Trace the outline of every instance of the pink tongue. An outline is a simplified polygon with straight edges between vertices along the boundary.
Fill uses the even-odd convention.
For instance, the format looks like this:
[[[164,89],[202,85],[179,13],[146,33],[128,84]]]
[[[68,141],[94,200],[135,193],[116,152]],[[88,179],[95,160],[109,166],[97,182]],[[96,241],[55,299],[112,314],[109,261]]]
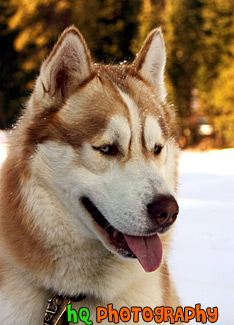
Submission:
[[[131,236],[124,234],[124,237],[131,251],[135,254],[138,259],[138,260],[146,272],[151,272],[155,270],[160,266],[162,258],[162,246],[161,241],[158,235],[157,234],[152,236],[146,237]]]

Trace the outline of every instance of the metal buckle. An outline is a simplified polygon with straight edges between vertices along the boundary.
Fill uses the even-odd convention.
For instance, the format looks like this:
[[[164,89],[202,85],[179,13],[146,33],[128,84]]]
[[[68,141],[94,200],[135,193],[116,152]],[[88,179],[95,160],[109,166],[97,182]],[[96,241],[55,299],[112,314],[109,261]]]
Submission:
[[[48,303],[44,318],[44,322],[43,325],[54,325],[58,324],[59,320],[61,319],[63,315],[66,310],[66,306],[70,303],[70,299],[67,297],[60,296],[56,295],[53,295],[48,301]]]
[[[57,325],[61,324],[62,325],[64,322],[62,320],[64,314],[66,310],[67,304],[71,303],[72,301],[76,302],[81,301],[86,298],[86,296],[81,294],[77,297],[69,297],[56,295],[52,295],[48,301],[48,303],[45,314],[44,319],[44,321],[43,325]],[[69,322],[65,321],[66,325],[67,324]],[[62,322],[63,323],[59,323],[61,320]]]

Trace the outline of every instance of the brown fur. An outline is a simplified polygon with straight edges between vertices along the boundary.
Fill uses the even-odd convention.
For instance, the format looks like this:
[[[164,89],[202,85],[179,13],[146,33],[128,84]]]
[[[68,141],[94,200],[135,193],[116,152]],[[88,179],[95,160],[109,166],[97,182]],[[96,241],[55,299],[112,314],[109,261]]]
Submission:
[[[101,84],[100,92],[104,91],[108,92],[108,101],[99,96],[98,108],[96,101],[91,98],[87,103],[87,114],[78,120],[74,125],[68,124],[58,115],[64,106],[52,107],[44,111],[35,109],[39,103],[34,103],[35,111],[33,117],[29,120],[27,116],[19,123],[18,130],[13,138],[13,142],[20,144],[23,148],[18,156],[14,145],[10,150],[15,152],[13,156],[11,155],[3,169],[3,193],[2,201],[4,206],[8,207],[6,212],[2,211],[1,213],[6,213],[7,218],[2,218],[2,223],[3,233],[7,240],[11,249],[15,256],[29,267],[35,266],[35,259],[40,260],[41,267],[48,266],[50,258],[37,235],[36,229],[30,229],[30,223],[21,203],[21,197],[20,188],[27,179],[28,175],[27,162],[31,155],[33,154],[37,144],[50,140],[54,140],[71,145],[78,148],[85,139],[90,141],[94,136],[97,137],[106,127],[111,115],[122,111],[122,112],[130,122],[126,105],[122,100],[114,86],[115,83],[120,89],[123,88],[138,106],[143,126],[145,118],[145,109],[155,117],[161,115],[160,122],[166,139],[169,133],[168,125],[173,116],[172,110],[163,104],[163,109],[155,104],[150,97],[144,98],[144,89],[146,86],[153,95],[153,87],[148,85],[139,75],[133,73],[133,66],[125,66],[107,67],[99,65],[96,72],[78,88],[76,92],[89,92],[89,87],[92,87],[91,83],[97,82],[96,78]],[[143,153],[147,159],[149,154],[145,148],[143,136],[144,129],[142,127],[142,142]],[[131,84],[136,82],[135,78],[139,84],[138,92],[135,92]],[[15,238],[18,238],[19,244],[15,248]],[[111,112],[108,107],[112,107]]]
[[[25,173],[24,167],[19,160],[17,164],[18,156],[10,155],[3,167],[2,174],[1,189],[0,198],[2,206],[1,208],[0,229],[0,233],[12,255],[20,264],[22,263],[26,268],[35,269],[45,269],[49,268],[51,264],[51,260],[49,252],[42,243],[36,228],[31,224],[30,217],[27,213],[24,208],[21,190],[21,188],[26,181],[27,183],[27,172]]]
[[[46,273],[50,278],[47,284],[42,283],[41,287],[45,286],[45,292],[50,289],[50,281],[56,284],[57,277],[52,278],[58,265],[51,255],[52,247],[47,247],[39,229],[35,226],[33,218],[25,207],[24,189],[31,180],[32,167],[31,160],[37,151],[38,145],[51,140],[73,148],[77,154],[80,148],[85,141],[92,145],[106,129],[112,116],[120,115],[127,120],[132,130],[130,112],[122,96],[117,88],[129,96],[138,108],[141,130],[140,138],[143,156],[145,160],[157,159],[146,147],[144,136],[144,128],[146,117],[149,113],[159,121],[165,141],[174,135],[174,113],[168,105],[160,102],[156,95],[154,86],[142,77],[140,71],[146,59],[147,52],[154,37],[159,31],[153,31],[148,37],[139,55],[131,65],[104,66],[100,64],[92,65],[89,51],[83,38],[77,30],[73,27],[66,30],[43,65],[43,69],[49,66],[58,50],[60,49],[67,34],[71,33],[77,36],[83,46],[88,65],[89,75],[76,83],[76,79],[72,84],[75,88],[68,92],[63,91],[67,78],[66,71],[59,71],[55,77],[56,81],[55,94],[50,94],[51,88],[46,89],[43,83],[37,94],[37,83],[27,110],[19,121],[11,137],[8,152],[8,157],[2,167],[0,195],[1,208],[0,215],[0,234],[8,255],[6,256],[7,262],[2,261],[0,265],[0,282],[4,280],[8,272],[14,275],[14,269],[8,270],[11,264],[16,266],[20,282],[24,278],[21,284],[26,282],[28,274],[36,281],[41,281]],[[175,305],[178,301],[174,288],[170,281],[167,265],[165,261],[159,270],[157,279],[161,278],[163,289],[163,305]],[[124,158],[119,159],[119,166],[123,167],[125,162],[133,157],[131,150],[133,141],[130,137],[128,152]],[[44,90],[44,94],[50,98],[48,107],[43,106],[37,96],[41,89]],[[76,276],[69,269],[70,265],[65,265],[65,271],[73,276],[67,275],[66,281],[72,282]],[[165,235],[161,240],[167,253],[168,248],[169,236]],[[64,240],[69,249],[76,247],[74,243]],[[64,259],[63,255],[58,254],[54,259]],[[69,104],[73,100],[74,115]],[[116,264],[119,268],[124,261],[120,260]],[[64,290],[59,281],[59,290]],[[59,98],[53,102],[53,95]],[[59,251],[58,247],[61,243],[54,244]],[[75,153],[71,158],[76,159]],[[76,261],[77,255],[72,257]],[[105,254],[112,255],[109,251]],[[76,162],[78,166],[82,162]],[[36,197],[30,195],[30,199]],[[24,277],[20,273],[24,271]],[[99,241],[96,245],[101,245]]]
[[[58,41],[54,47],[52,51],[48,57],[45,63],[45,66],[49,65],[48,64],[52,59],[60,47],[64,40],[67,35],[68,34],[72,33],[73,34],[79,38],[84,48],[86,55],[86,56],[88,59],[88,63],[90,71],[91,73],[91,64],[90,53],[88,49],[85,41],[83,37],[79,31],[75,28],[72,26],[68,28],[63,32]]]

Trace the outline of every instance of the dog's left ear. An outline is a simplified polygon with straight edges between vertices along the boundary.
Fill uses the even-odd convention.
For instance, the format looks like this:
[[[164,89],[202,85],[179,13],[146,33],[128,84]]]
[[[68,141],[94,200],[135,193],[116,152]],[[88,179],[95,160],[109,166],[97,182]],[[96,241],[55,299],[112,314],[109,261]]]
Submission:
[[[166,92],[164,82],[164,72],[166,60],[166,52],[162,33],[160,28],[151,31],[147,37],[144,43],[133,64],[142,77],[151,83],[156,89],[158,95],[161,100],[164,100],[166,96]]]
[[[86,44],[80,32],[74,27],[70,27],[63,32],[50,54],[44,62],[41,67],[40,75],[37,81],[35,89],[35,97],[44,107],[53,106],[62,102],[72,94],[79,86],[79,85],[90,77],[92,72],[92,66],[90,54]]]

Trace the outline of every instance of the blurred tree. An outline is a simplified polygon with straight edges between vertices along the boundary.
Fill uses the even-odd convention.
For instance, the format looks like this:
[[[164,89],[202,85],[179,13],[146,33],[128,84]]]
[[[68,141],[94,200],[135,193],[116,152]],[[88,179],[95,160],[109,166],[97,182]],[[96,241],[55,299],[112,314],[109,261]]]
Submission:
[[[227,147],[234,146],[234,112],[233,108],[234,104],[234,21],[234,3],[231,1],[212,0],[214,1],[203,0],[205,5],[203,10],[204,24],[204,45],[202,55],[202,63],[199,68],[198,83],[200,91],[201,103],[201,110],[202,114],[208,117],[210,121],[214,126],[215,146],[220,147]]]
[[[33,87],[35,77],[38,73],[41,62],[52,48],[60,33],[67,27],[73,24],[78,27],[86,39],[94,59],[112,63],[127,60],[132,60],[134,55],[138,52],[147,34],[151,29],[162,25],[166,41],[168,58],[167,63],[167,84],[169,100],[175,103],[178,113],[181,131],[189,140],[189,144],[194,144],[198,140],[196,130],[198,117],[207,116],[214,125],[218,140],[215,144],[224,145],[231,145],[230,139],[234,137],[231,131],[233,127],[226,123],[224,117],[228,116],[231,124],[232,116],[230,108],[233,104],[232,89],[233,46],[234,32],[233,16],[234,6],[231,1],[213,0],[116,0],[20,0],[1,0],[0,5],[1,12],[0,21],[1,53],[0,100],[0,129],[10,126],[15,120],[23,103]],[[221,134],[222,127],[226,130]]]
[[[203,26],[203,42],[201,52],[201,58],[199,67],[198,80],[199,88],[202,95],[208,94],[212,90],[213,83],[218,75],[220,70],[224,65],[225,60],[222,59],[227,56],[229,57],[233,55],[230,50],[230,46],[233,45],[234,37],[234,23],[233,25],[234,3],[231,1],[211,0],[202,0],[203,6],[202,14],[204,23]]]
[[[33,81],[39,70],[41,62],[52,47],[60,33],[67,27],[73,24],[79,28],[87,41],[88,45],[95,60],[104,60],[108,62],[115,60],[133,59],[133,54],[130,45],[137,32],[137,22],[142,0],[131,0],[127,1],[121,0],[116,1],[112,0],[91,0],[87,1],[83,0],[33,0],[35,1],[27,0],[3,0],[1,3],[2,14],[1,23],[3,32],[0,37],[5,38],[6,45],[1,53],[3,58],[1,61],[4,66],[4,72],[3,70],[5,88],[1,86],[0,101],[1,113],[0,117],[1,123],[0,127],[9,127],[14,120],[13,116],[19,111],[19,105],[33,88]],[[8,51],[14,58],[14,62],[17,66],[9,65],[9,59]],[[13,82],[18,94],[12,94],[12,84]],[[13,78],[11,71],[18,72]],[[11,92],[11,96],[7,96],[7,92]]]
[[[136,54],[140,49],[147,35],[152,29],[163,25],[164,23],[164,15],[163,15],[165,7],[165,0],[142,0],[141,2],[141,6],[139,11],[137,19],[138,31],[137,35],[133,38],[131,44],[130,48],[133,53]]]
[[[225,147],[234,147],[234,56],[226,61],[226,66],[221,70],[219,75],[217,79],[215,80],[210,99],[209,104],[212,110],[212,114],[211,119],[214,126],[216,147],[222,148]]]
[[[18,32],[17,30],[13,31],[9,31],[7,28],[7,18],[11,16],[14,8],[8,7],[8,0],[2,0],[0,3],[0,33],[1,41],[0,64],[0,68],[1,72],[0,77],[0,129],[5,127],[6,125],[10,125],[14,122],[16,118],[19,113],[20,107],[18,100],[21,96],[25,96],[27,91],[22,85],[28,82],[28,78],[20,69],[19,65],[22,60],[22,56],[14,50],[13,46],[13,42]]]
[[[130,48],[131,41],[135,36],[137,32],[137,19],[142,0],[131,0],[127,1],[123,0],[93,0],[88,2],[83,0],[75,1],[74,2],[72,21],[81,31],[87,41],[87,42],[92,54],[96,60],[102,60],[106,62],[120,61],[133,58],[133,54]]]
[[[220,119],[224,117],[232,99],[230,96],[225,98],[224,94],[234,88],[231,82],[226,82],[222,85],[223,90],[217,97],[215,94],[222,83],[227,75],[231,76],[231,72],[224,71],[228,61],[232,62],[234,58],[230,47],[233,47],[234,33],[233,15],[234,11],[234,4],[230,1],[223,2],[222,0],[183,0],[179,1],[173,0],[168,0],[165,12],[165,23],[168,58],[167,68],[168,76],[169,96],[176,105],[178,110],[179,120],[181,127],[181,133],[186,135],[189,144],[195,144],[199,139],[197,132],[197,126],[198,118],[202,116],[208,117],[208,122],[215,123],[215,131],[218,124],[217,107],[214,102],[213,97],[223,101],[223,114],[219,113]],[[219,138],[218,142],[227,145],[231,141],[225,142],[225,136],[221,142],[220,134],[221,130],[219,126],[219,135],[216,131],[215,135]],[[218,126],[225,125],[220,122]]]
[[[25,101],[33,87],[35,77],[38,72],[40,64],[48,49],[48,45],[52,42],[56,40],[58,33],[57,25],[61,24],[61,29],[66,27],[66,21],[69,12],[65,6],[62,10],[55,1],[49,0],[34,0],[36,1],[22,0],[20,3],[16,0],[2,0],[0,5],[1,7],[1,29],[0,33],[1,41],[1,76],[0,99],[0,128],[5,128],[11,126],[15,121]],[[51,28],[47,27],[51,24]],[[58,23],[56,20],[57,14]]]
[[[179,1],[173,0],[169,0],[166,9],[166,22],[165,26],[168,57],[167,64],[167,68],[168,80],[170,92],[169,97],[176,105],[178,112],[181,129],[182,134],[188,132],[190,144],[195,143],[196,141],[196,134],[194,112],[195,107],[193,106],[194,90],[197,86],[196,80],[201,59],[201,51],[203,44],[203,33],[202,28],[203,24],[202,9],[203,6],[201,0],[183,0]]]

